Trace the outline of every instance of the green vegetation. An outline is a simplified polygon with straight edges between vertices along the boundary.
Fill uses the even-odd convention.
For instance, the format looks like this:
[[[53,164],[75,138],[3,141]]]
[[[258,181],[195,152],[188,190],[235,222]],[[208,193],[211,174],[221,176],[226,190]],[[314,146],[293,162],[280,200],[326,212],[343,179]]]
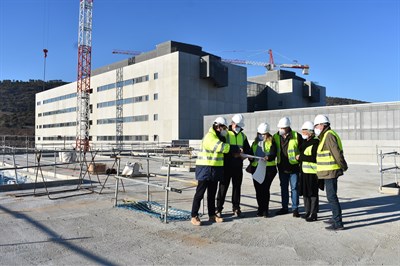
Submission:
[[[368,103],[368,102],[357,100],[344,98],[332,97],[326,97],[326,106],[342,105],[357,104]]]
[[[0,82],[0,94],[2,100],[0,106],[0,135],[22,135],[33,136],[35,131],[35,94],[39,92],[63,85],[67,83],[60,80],[55,80],[44,82],[41,80],[20,81],[16,80],[4,80]]]

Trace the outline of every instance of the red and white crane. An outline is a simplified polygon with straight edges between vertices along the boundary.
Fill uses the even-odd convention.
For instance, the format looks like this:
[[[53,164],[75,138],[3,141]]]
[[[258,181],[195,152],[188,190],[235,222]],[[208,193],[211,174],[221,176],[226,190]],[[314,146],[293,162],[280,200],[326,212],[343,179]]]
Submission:
[[[289,68],[302,69],[302,73],[305,75],[309,75],[309,65],[297,64],[275,64],[272,51],[270,48],[268,52],[269,54],[269,63],[263,62],[251,61],[247,60],[237,59],[226,59],[222,58],[221,61],[224,62],[234,64],[248,65],[261,66],[265,67],[268,71],[274,70],[276,68]],[[126,50],[113,50],[112,53],[115,54],[120,54],[133,55],[133,56],[141,54],[142,52]]]
[[[89,103],[91,88],[90,89],[91,67],[92,35],[92,16],[93,0],[80,0],[79,28],[78,41],[78,47],[77,92],[77,108],[76,131],[76,150],[82,152],[88,151],[90,138],[89,135],[89,113],[90,115]]]
[[[268,63],[262,62],[252,61],[237,59],[221,59],[221,61],[234,64],[252,65],[257,66],[261,66],[265,67],[268,71],[274,70],[276,68],[291,68],[302,69],[302,73],[305,75],[309,75],[309,65],[297,64],[275,64],[272,51],[270,48],[268,52],[269,54],[269,61]]]

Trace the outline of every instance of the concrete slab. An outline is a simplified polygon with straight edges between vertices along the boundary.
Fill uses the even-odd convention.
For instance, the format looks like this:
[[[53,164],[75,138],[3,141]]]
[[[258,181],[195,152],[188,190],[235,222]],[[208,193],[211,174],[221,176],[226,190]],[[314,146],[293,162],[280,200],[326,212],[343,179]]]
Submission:
[[[254,188],[250,176],[245,173],[242,191],[242,209],[247,217],[240,219],[233,218],[229,212],[231,208],[229,191],[226,205],[225,222],[220,224],[207,223],[200,227],[193,227],[189,221],[180,221],[164,224],[160,220],[138,212],[113,207],[114,179],[110,177],[103,194],[88,194],[55,200],[50,200],[46,197],[12,197],[18,191],[0,193],[0,224],[2,231],[0,242],[0,265],[88,265],[189,264],[226,265],[238,264],[287,265],[324,265],[329,264],[360,265],[398,265],[400,258],[400,197],[396,195],[383,195],[378,192],[380,177],[376,166],[350,165],[349,170],[339,181],[339,195],[342,206],[346,231],[332,232],[323,229],[326,225],[321,221],[329,218],[330,212],[324,192],[320,193],[320,212],[318,221],[309,223],[299,218],[293,218],[290,214],[265,218],[255,217],[256,204]],[[183,189],[183,194],[170,193],[170,206],[178,209],[190,210],[195,188],[194,173],[173,173],[171,180],[171,186]],[[121,199],[146,200],[146,186],[124,182],[126,192],[119,195]],[[271,212],[280,209],[280,197],[279,180],[276,176],[271,189]],[[155,188],[151,188],[151,200],[163,203],[165,193]],[[165,177],[153,177],[152,181],[161,183],[165,182]],[[153,171],[159,170],[161,165],[155,165]]]

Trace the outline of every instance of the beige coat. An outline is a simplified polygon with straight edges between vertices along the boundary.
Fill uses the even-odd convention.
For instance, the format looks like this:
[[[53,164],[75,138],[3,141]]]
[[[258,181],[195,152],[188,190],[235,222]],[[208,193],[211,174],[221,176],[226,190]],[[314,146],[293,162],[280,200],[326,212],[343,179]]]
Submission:
[[[341,169],[329,171],[321,171],[317,173],[319,179],[331,179],[336,178],[342,175],[344,171],[348,170],[347,161],[346,163],[342,150],[341,152],[336,138],[336,137],[331,134],[328,134],[323,145],[322,150],[329,150],[334,158],[336,162],[341,168]],[[331,129],[330,127],[326,127],[321,133],[319,137],[320,141],[322,140],[326,132],[326,131]]]

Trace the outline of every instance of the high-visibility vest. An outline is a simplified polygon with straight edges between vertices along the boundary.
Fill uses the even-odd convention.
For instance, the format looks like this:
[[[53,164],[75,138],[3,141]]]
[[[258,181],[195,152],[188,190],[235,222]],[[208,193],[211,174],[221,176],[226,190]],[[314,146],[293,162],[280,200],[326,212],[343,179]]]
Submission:
[[[317,151],[317,172],[324,171],[329,171],[341,169],[341,168],[337,163],[329,150],[322,150],[326,139],[327,134],[332,134],[336,138],[340,151],[343,151],[341,140],[337,133],[332,130],[328,130],[324,135],[322,140],[320,142]]]
[[[236,136],[235,133],[233,131],[229,130],[228,129],[228,134],[226,137],[226,143],[230,144],[231,145],[236,145],[240,147],[238,148],[243,148],[244,142],[246,138],[246,136],[243,132],[239,132]]]
[[[196,165],[209,166],[224,166],[224,153],[228,153],[230,149],[230,145],[221,141],[216,134],[215,130],[211,127],[208,132],[204,137],[201,144],[201,150],[198,154],[196,162]]]
[[[304,162],[306,161],[302,162],[302,169],[303,173],[314,174],[318,173],[317,172],[317,164],[313,162]],[[309,145],[304,151],[304,155],[309,156],[313,155],[312,154],[312,151],[313,145]]]
[[[263,144],[261,147],[263,152],[265,153],[269,153],[270,150],[272,145],[272,141],[270,142],[263,141],[262,140]],[[252,146],[253,154],[256,154],[257,146],[258,146],[256,142],[253,142]],[[272,161],[267,161],[266,164],[268,166],[274,166],[276,165],[276,161],[274,160]],[[252,166],[257,167],[258,163],[258,160],[254,160],[251,164]]]
[[[288,148],[288,155],[289,163],[293,165],[300,163],[296,160],[296,157],[299,153],[297,136],[297,132],[293,131],[291,131],[292,133],[292,137],[289,141]],[[280,153],[281,153],[280,136],[277,132],[274,136],[273,136],[277,145],[277,163],[279,164],[281,160]]]

